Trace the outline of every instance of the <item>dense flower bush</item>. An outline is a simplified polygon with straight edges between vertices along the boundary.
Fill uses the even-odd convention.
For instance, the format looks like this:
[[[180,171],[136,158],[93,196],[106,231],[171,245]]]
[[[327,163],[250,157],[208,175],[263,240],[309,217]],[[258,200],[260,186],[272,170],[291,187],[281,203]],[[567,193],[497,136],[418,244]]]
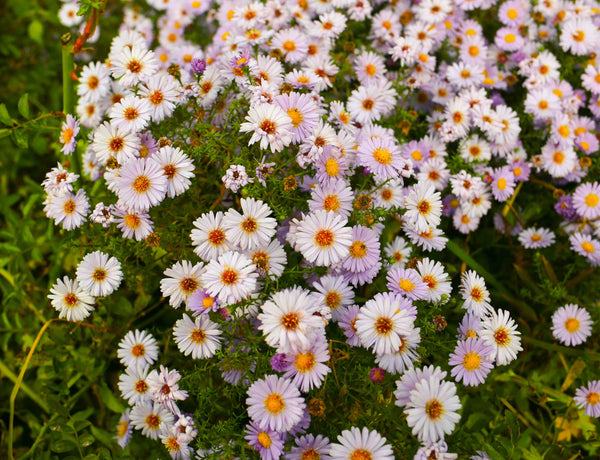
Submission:
[[[94,27],[102,14],[93,3],[63,3],[58,14],[62,24],[81,30],[73,49],[77,63],[74,111],[66,115],[58,137],[61,161],[43,180],[45,215],[64,231],[77,255],[71,270],[60,274],[47,294],[60,320],[85,323],[127,311],[127,332],[114,338],[110,359],[120,361],[120,371],[106,374],[107,386],[126,403],[113,442],[127,451],[143,444],[155,457],[296,459],[489,458],[537,458],[597,454],[598,446],[590,441],[600,409],[594,318],[598,316],[600,248],[600,197],[597,124],[600,117],[599,5],[592,1],[365,1],[235,1],[151,0],[125,5],[118,33]],[[93,56],[84,48],[108,33],[111,44],[106,56]],[[566,369],[542,367],[549,354]],[[578,359],[569,366],[563,354]]]

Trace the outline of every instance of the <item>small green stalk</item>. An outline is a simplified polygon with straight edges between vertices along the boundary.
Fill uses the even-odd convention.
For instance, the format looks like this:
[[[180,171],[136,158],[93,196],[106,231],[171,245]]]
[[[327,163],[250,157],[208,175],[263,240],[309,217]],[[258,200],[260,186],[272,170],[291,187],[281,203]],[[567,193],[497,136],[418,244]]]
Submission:
[[[74,95],[73,82],[71,76],[74,69],[74,62],[72,36],[71,33],[66,33],[61,36],[62,54],[63,91],[63,111],[65,114],[74,114]],[[73,159],[73,165],[76,174],[82,177],[82,172],[80,156],[75,149],[72,155]]]

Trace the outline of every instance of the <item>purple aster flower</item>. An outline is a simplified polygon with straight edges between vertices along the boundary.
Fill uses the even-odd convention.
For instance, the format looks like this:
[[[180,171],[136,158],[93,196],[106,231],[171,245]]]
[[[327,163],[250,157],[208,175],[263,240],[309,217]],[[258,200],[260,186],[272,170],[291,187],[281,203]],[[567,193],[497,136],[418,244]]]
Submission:
[[[143,212],[148,211],[150,207],[159,205],[166,196],[167,190],[167,178],[159,164],[151,159],[139,158],[133,158],[124,164],[115,180],[117,188],[116,192],[118,196],[126,206],[132,208],[137,211]]]
[[[357,165],[366,167],[375,177],[384,180],[399,177],[401,172],[406,164],[406,162],[402,156],[399,148],[395,143],[393,138],[385,137],[377,137],[373,138],[368,138],[362,141],[358,147],[356,161]]]
[[[290,453],[285,457],[291,460],[327,459],[331,458],[328,455],[330,449],[330,442],[328,438],[321,435],[320,434],[315,437],[311,434],[305,435],[307,436],[298,437],[294,439],[296,446],[292,447]]]
[[[586,219],[592,220],[600,217],[600,185],[596,182],[591,183],[587,182],[578,186],[573,195],[573,204],[579,215]]]
[[[587,155],[589,155],[594,152],[598,151],[600,144],[596,136],[589,132],[584,132],[576,137],[575,141],[575,145]]]
[[[158,146],[150,131],[147,131],[143,133],[137,133],[141,143],[140,153],[140,157],[145,158],[154,155],[158,150]]]
[[[600,381],[597,380],[588,382],[587,387],[581,387],[576,390],[574,400],[578,407],[585,409],[584,414],[590,416],[597,418],[600,417]]]
[[[308,94],[293,92],[281,94],[275,98],[275,103],[290,117],[292,125],[291,131],[293,135],[292,140],[293,143],[301,143],[314,132],[321,119],[322,111],[312,97]]]
[[[531,170],[531,167],[523,160],[517,160],[510,165],[514,177],[517,182],[524,181],[528,181]]]
[[[284,353],[277,353],[270,359],[270,363],[273,370],[279,372],[284,372],[288,365],[287,355]]]
[[[264,186],[266,186],[266,179],[272,175],[274,171],[273,167],[277,164],[274,162],[265,163],[265,159],[264,155],[260,162],[255,171],[255,175],[259,182]]]
[[[554,337],[562,343],[568,346],[576,346],[586,341],[591,336],[592,328],[592,323],[590,315],[585,308],[582,308],[575,304],[568,304],[556,310],[552,317],[552,332]]]
[[[594,239],[591,235],[587,235],[581,232],[577,232],[568,237],[571,244],[571,249],[577,253],[585,257],[592,266],[600,265],[600,241]]]
[[[362,346],[355,324],[357,320],[357,316],[360,310],[359,305],[353,305],[346,307],[340,307],[340,318],[338,323],[347,338],[346,343],[353,347],[358,347]]]
[[[442,215],[447,217],[451,217],[455,211],[460,205],[459,201],[455,195],[450,194],[445,196],[442,200]]]
[[[558,199],[554,206],[554,208],[558,214],[559,214],[566,220],[570,222],[580,219],[576,211],[573,204],[573,199],[571,195],[564,195]]]
[[[207,290],[203,289],[199,289],[192,294],[187,301],[187,308],[192,312],[192,316],[196,317],[200,315],[206,314],[211,311],[219,311],[219,304],[216,298],[210,295]]]
[[[423,282],[422,279],[416,270],[408,268],[410,269],[390,269],[387,276],[387,288],[394,292],[404,296],[411,300],[423,300],[427,298],[429,289],[426,283]]]
[[[258,451],[262,460],[278,460],[282,456],[284,445],[283,434],[269,429],[261,429],[256,422],[250,422],[246,427],[245,434],[246,432],[245,440],[246,439],[251,447]]]
[[[384,380],[385,376],[385,370],[379,367],[375,367],[370,370],[369,375],[370,380],[375,383],[380,383]]]
[[[458,342],[456,347],[454,353],[450,355],[449,365],[454,366],[451,371],[451,375],[459,382],[462,380],[464,385],[471,386],[476,386],[484,382],[485,379],[494,366],[493,362],[488,357],[494,354],[494,350],[491,346],[487,345],[480,338],[468,338],[467,340]]]
[[[359,272],[363,272],[377,265],[380,260],[380,245],[377,233],[368,227],[357,225],[352,228],[352,242],[350,246],[348,255],[342,261],[343,268],[354,273]]]
[[[202,59],[194,58],[191,62],[191,66],[193,71],[198,74],[203,74],[206,69],[207,65],[206,61]]]
[[[289,379],[284,378],[273,375],[268,375],[263,379],[258,380],[251,385],[247,392],[248,396],[246,403],[248,406],[248,412],[252,420],[255,421],[260,429],[272,429],[281,432],[290,430],[295,425],[301,421],[304,410],[306,406],[304,400],[301,396],[299,391]]]
[[[492,178],[492,194],[497,201],[505,201],[513,194],[515,187],[515,176],[509,167],[505,166],[500,168],[495,168]]]
[[[478,338],[478,332],[480,329],[481,320],[479,316],[473,313],[466,313],[458,326],[458,339],[465,340],[469,338]]]
[[[236,68],[240,69],[249,65],[250,57],[250,52],[246,49],[241,52],[233,57],[231,60],[231,65]]]

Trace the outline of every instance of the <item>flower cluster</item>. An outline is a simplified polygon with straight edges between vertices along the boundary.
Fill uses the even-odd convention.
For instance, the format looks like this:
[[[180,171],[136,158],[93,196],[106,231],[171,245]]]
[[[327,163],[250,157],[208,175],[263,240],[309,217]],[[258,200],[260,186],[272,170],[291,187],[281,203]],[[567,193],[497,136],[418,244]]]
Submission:
[[[60,135],[63,153],[77,155],[75,140],[80,123],[90,138],[82,158],[86,176],[107,190],[89,217],[89,226],[116,227],[124,237],[152,246],[163,212],[186,227],[181,233],[159,228],[177,242],[169,263],[152,281],[171,307],[185,310],[171,332],[182,355],[214,364],[226,383],[247,387],[245,441],[265,459],[288,458],[393,458],[392,448],[378,431],[349,425],[333,444],[312,425],[306,395],[322,388],[333,369],[332,337],[344,337],[348,348],[365,348],[378,370],[372,382],[382,382],[385,372],[398,376],[394,396],[420,446],[416,458],[452,458],[444,439],[460,421],[459,387],[420,350],[423,335],[446,329],[446,319],[432,320],[430,311],[450,313],[450,304],[463,309],[454,352],[437,359],[459,384],[480,386],[494,367],[510,364],[522,349],[516,323],[507,310],[495,308],[484,279],[474,271],[463,269],[459,289],[453,290],[448,264],[439,260],[450,238],[470,235],[490,224],[509,241],[515,235],[523,249],[540,250],[562,240],[590,266],[600,265],[600,184],[590,175],[599,144],[596,132],[600,109],[600,68],[592,51],[600,39],[597,10],[592,1],[537,2],[476,0],[285,2],[147,0],[154,19],[128,8],[106,61],[88,63],[79,73],[77,117],[68,116]],[[150,371],[158,353],[156,340],[146,332],[130,332],[119,346],[119,357],[126,368],[118,386],[132,408],[120,422],[118,441],[123,447],[129,441],[130,424],[152,439],[160,438],[174,459],[207,454],[190,445],[196,434],[193,419],[176,406],[189,395],[179,388],[180,373],[164,367]],[[92,311],[93,297],[109,295],[122,280],[117,261],[93,252],[78,267],[76,283],[66,278],[53,288],[53,304],[64,318],[80,321]],[[90,207],[85,190],[72,191],[76,176],[59,164],[45,179],[46,214],[68,231],[86,224]],[[579,345],[591,335],[590,314],[573,304],[560,308],[552,318],[554,336],[565,345]],[[540,188],[553,190],[556,212],[544,221],[517,199]],[[202,47],[186,38],[204,19],[215,20],[212,44]],[[594,385],[576,395],[576,402],[597,417],[598,394]],[[173,200],[182,195],[195,205],[193,216],[178,214]],[[491,34],[477,20],[475,10],[493,12]],[[561,61],[579,65],[577,78],[562,78]],[[360,25],[367,30],[355,44],[345,34]],[[60,18],[70,26],[69,5],[65,2]],[[192,186],[206,191],[207,199],[189,193]],[[245,356],[241,365],[226,355]]]

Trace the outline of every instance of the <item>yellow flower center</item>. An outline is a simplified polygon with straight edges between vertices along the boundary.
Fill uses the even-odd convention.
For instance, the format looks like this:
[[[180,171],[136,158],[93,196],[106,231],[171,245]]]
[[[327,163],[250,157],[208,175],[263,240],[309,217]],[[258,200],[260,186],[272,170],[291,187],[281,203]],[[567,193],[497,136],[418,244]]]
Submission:
[[[504,178],[500,178],[497,183],[497,186],[499,190],[503,190],[506,188],[507,184],[507,180]]]
[[[270,413],[276,415],[280,413],[284,410],[285,406],[283,399],[280,395],[276,393],[272,393],[264,400],[265,407]]]
[[[585,204],[589,207],[595,207],[597,204],[598,206],[599,199],[598,195],[593,193],[591,193],[587,195],[585,199]]]
[[[590,242],[586,241],[584,241],[581,245],[582,249],[586,252],[588,253],[592,253],[595,252],[595,248],[594,247]]]
[[[415,284],[409,280],[407,279],[402,279],[402,280],[398,282],[398,284],[399,288],[406,292],[410,292],[415,289]]]
[[[383,148],[378,148],[374,150],[373,154],[373,158],[379,163],[383,165],[387,165],[391,163],[392,158],[392,154],[387,149]]]
[[[267,449],[270,447],[272,442],[270,436],[265,432],[260,432],[257,437],[258,441],[261,445],[262,446]]]
[[[594,392],[590,392],[587,396],[586,399],[587,402],[592,405],[597,405],[600,400],[600,396],[598,393]]]
[[[573,333],[579,330],[580,326],[580,321],[575,318],[569,318],[564,324],[565,328],[569,333]]]
[[[310,352],[304,353],[300,353],[296,358],[295,366],[298,371],[303,374],[310,371],[315,367],[316,361],[315,357],[313,353],[309,351]]]
[[[304,117],[303,116],[301,112],[296,108],[292,108],[292,109],[287,110],[287,115],[291,118],[292,122],[293,127],[298,127],[302,122]]]
[[[481,363],[481,358],[477,353],[469,352],[471,353],[467,353],[464,357],[463,363],[463,367],[468,371],[472,371],[479,368]]]

